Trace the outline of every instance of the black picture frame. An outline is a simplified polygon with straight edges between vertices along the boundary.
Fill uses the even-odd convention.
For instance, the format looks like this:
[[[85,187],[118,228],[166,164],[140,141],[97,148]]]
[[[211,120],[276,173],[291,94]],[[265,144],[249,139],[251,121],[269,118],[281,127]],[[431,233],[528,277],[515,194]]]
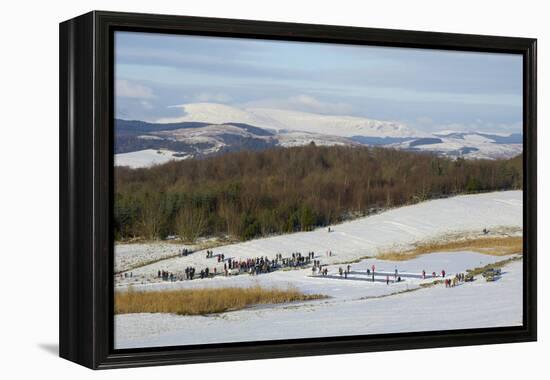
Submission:
[[[536,39],[394,30],[227,19],[93,11],[60,24],[60,263],[60,356],[90,368],[96,369],[317,355],[535,341],[537,336],[537,212],[536,126],[537,122]],[[463,51],[514,53],[523,55],[524,196],[523,327],[512,327],[306,339],[121,350],[113,350],[113,235],[111,211],[113,204],[113,33],[118,30],[311,42],[439,49]]]

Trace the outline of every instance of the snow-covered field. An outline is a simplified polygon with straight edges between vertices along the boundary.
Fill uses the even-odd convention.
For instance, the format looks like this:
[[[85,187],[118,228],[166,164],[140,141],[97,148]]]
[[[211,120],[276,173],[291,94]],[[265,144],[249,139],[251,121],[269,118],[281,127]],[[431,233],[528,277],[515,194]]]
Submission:
[[[441,199],[399,208],[334,226],[330,234],[325,228],[314,231],[277,236],[214,248],[214,254],[224,254],[226,258],[276,257],[277,252],[288,258],[293,252],[315,252],[315,258],[328,267],[329,277],[313,277],[311,269],[281,270],[256,276],[242,275],[190,281],[163,282],[155,278],[159,269],[181,274],[186,266],[221,270],[224,264],[215,258],[207,258],[204,250],[185,257],[170,258],[132,269],[132,277],[116,276],[116,289],[123,292],[130,283],[138,290],[161,290],[166,289],[261,285],[268,287],[296,287],[305,293],[325,294],[332,298],[311,302],[264,306],[209,316],[180,316],[165,314],[141,314],[119,315],[115,317],[115,343],[117,348],[294,338],[503,326],[522,324],[522,271],[521,260],[503,267],[503,276],[493,283],[487,283],[480,277],[474,282],[448,289],[441,285],[420,289],[420,283],[433,281],[430,274],[445,271],[451,275],[509,258],[486,255],[473,252],[431,253],[406,261],[394,262],[375,259],[379,252],[394,247],[406,247],[416,242],[437,239],[454,239],[466,236],[478,236],[484,228],[490,229],[490,236],[522,235],[522,191],[506,191]],[[132,256],[138,260],[149,257],[177,254],[179,244],[117,245],[115,260],[121,268]],[[338,275],[339,267],[345,268],[352,259],[350,274],[346,280]],[[376,282],[370,282],[365,270],[374,264],[376,268]],[[393,283],[396,268],[403,281]],[[425,280],[419,277],[423,269],[429,274]],[[386,285],[386,275],[391,281]]]
[[[429,201],[410,206],[401,207],[375,215],[332,226],[330,234],[327,228],[322,228],[309,232],[302,232],[277,236],[228,245],[213,249],[215,254],[224,254],[226,258],[244,259],[262,256],[272,259],[280,252],[286,258],[294,252],[306,253],[313,251],[323,264],[339,263],[369,256],[375,256],[382,251],[396,247],[404,247],[416,242],[443,238],[447,235],[464,233],[479,234],[485,228],[495,231],[522,231],[522,191],[506,191],[456,197]],[[200,270],[207,267],[220,271],[223,267],[223,263],[218,263],[216,258],[206,259],[206,251],[199,251],[186,257],[178,257],[153,263],[133,270],[134,280],[138,281],[139,276],[150,277],[162,269],[179,274],[188,266],[193,266]],[[178,246],[173,245],[173,252],[177,254]],[[137,249],[141,249],[140,245],[131,245]],[[331,251],[331,256],[327,256],[327,251]]]
[[[283,273],[277,272],[261,276],[239,276],[229,279],[200,280],[178,283],[178,287],[224,286],[223,282],[236,286],[247,286],[255,284],[283,286],[292,284],[307,293],[319,293],[332,296],[327,300],[255,307],[238,311],[206,316],[181,316],[166,314],[139,314],[117,315],[115,319],[115,344],[117,348],[179,345],[332,336],[475,328],[522,325],[522,262],[518,261],[506,266],[500,279],[491,283],[485,282],[480,276],[472,283],[463,283],[453,288],[446,288],[442,285],[419,289],[419,283],[433,281],[405,277],[402,283],[369,282],[365,280],[367,276],[358,274],[347,279],[308,277],[308,270],[300,270]],[[470,252],[429,254],[410,261],[398,263],[400,272],[419,272],[421,268],[439,270],[444,267],[449,274],[504,259]],[[364,272],[366,268],[374,263],[381,270],[394,271],[395,263],[368,260],[352,265],[352,271]]]

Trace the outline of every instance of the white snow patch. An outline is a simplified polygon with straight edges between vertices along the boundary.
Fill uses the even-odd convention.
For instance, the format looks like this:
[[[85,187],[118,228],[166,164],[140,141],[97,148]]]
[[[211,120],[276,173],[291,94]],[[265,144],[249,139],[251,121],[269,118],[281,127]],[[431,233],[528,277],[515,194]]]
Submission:
[[[161,137],[152,135],[140,135],[136,137],[144,140],[164,140]]]
[[[175,152],[168,150],[164,150],[146,149],[146,150],[124,153],[115,154],[115,166],[127,166],[131,168],[142,168],[162,164],[174,160],[180,160],[189,158],[191,156],[174,156]]]

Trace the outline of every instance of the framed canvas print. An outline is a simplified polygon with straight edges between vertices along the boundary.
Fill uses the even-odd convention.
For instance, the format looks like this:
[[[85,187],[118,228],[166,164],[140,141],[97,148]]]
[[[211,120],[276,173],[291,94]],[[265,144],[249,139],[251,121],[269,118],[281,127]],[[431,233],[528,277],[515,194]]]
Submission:
[[[528,341],[536,340],[536,39],[452,34],[95,11],[60,24],[60,356],[92,368],[104,368],[265,358]]]

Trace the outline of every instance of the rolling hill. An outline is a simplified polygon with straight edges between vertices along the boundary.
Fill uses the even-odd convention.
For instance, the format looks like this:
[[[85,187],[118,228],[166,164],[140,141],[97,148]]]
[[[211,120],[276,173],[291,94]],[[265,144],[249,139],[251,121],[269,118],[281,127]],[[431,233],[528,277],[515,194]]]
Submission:
[[[487,159],[510,158],[522,153],[522,135],[479,132],[467,132],[445,131],[429,134],[417,131],[401,123],[368,119],[354,116],[328,115],[267,108],[243,108],[211,103],[194,103],[179,106],[184,113],[179,117],[162,119],[155,123],[133,120],[116,119],[115,124],[115,161],[117,166],[145,167],[173,160],[199,158],[244,150],[257,151],[275,147],[301,146],[313,143],[320,146],[331,145],[358,145],[379,146],[402,150],[428,152],[453,158]]]

